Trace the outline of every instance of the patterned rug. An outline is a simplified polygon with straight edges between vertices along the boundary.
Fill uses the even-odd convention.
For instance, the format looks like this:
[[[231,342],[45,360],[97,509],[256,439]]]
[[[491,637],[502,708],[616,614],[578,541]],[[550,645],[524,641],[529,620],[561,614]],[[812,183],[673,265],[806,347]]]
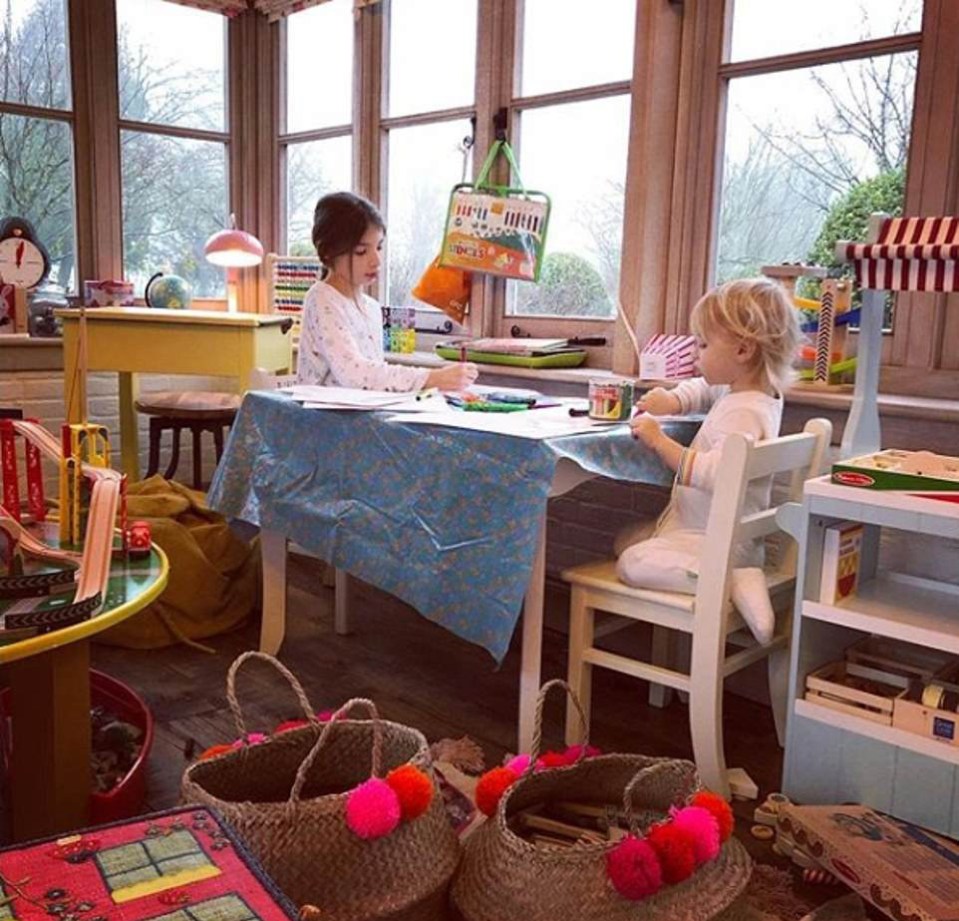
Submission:
[[[857,895],[850,893],[843,894],[844,889],[832,890],[834,897],[824,902],[821,895],[804,898],[795,892],[794,877],[790,872],[763,864],[756,864],[749,885],[741,898],[732,906],[717,917],[714,921],[867,921],[862,901]]]

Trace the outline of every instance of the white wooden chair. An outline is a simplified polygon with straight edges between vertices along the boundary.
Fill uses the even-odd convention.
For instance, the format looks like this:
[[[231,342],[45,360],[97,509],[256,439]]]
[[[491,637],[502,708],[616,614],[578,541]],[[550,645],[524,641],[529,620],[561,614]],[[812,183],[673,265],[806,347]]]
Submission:
[[[568,680],[589,715],[592,667],[607,668],[688,693],[691,733],[695,760],[704,783],[716,792],[729,797],[729,785],[723,752],[722,697],[724,678],[767,656],[768,676],[780,745],[784,736],[791,601],[795,580],[795,545],[791,542],[766,569],[767,584],[777,617],[777,629],[770,645],[758,645],[730,600],[731,549],[740,542],[782,533],[777,525],[775,505],[760,513],[742,516],[743,501],[749,481],[791,472],[787,502],[801,499],[803,480],[819,473],[833,427],[826,419],[813,419],[802,433],[754,443],[739,435],[730,435],[723,444],[720,481],[714,490],[696,595],[631,588],[617,579],[614,560],[582,565],[562,573],[572,586]],[[601,611],[652,624],[656,635],[675,630],[690,637],[689,671],[677,671],[672,662],[644,662],[596,647],[595,612]],[[568,709],[566,732],[568,744],[579,742],[580,721],[576,713]],[[662,659],[663,642],[654,635],[654,658]],[[727,643],[738,648],[727,655]]]

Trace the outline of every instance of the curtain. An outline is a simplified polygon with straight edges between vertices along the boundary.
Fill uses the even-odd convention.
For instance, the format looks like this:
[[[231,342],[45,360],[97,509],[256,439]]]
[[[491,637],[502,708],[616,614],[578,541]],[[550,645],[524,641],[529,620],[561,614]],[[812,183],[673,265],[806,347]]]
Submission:
[[[218,12],[231,17],[242,13],[249,9],[253,9],[269,17],[270,21],[274,21],[301,10],[329,1],[330,0],[169,0],[184,5],[209,11]],[[380,0],[352,0],[354,9],[357,14],[364,7],[373,5]]]

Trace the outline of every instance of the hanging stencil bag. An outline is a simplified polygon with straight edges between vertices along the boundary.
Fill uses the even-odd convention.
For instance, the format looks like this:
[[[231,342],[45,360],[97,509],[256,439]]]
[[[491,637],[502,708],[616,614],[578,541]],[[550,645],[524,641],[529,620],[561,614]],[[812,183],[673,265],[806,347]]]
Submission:
[[[535,730],[528,768],[504,790],[489,820],[470,835],[452,890],[452,901],[467,921],[556,921],[561,918],[599,921],[706,921],[730,905],[747,886],[752,864],[741,843],[731,837],[732,815],[724,799],[701,790],[695,765],[684,760],[628,754],[589,755],[588,738],[579,749],[577,760],[568,766],[539,768],[543,704],[550,687],[565,687],[586,725],[580,705],[564,681],[552,681],[543,686],[537,704]],[[581,840],[568,846],[538,845],[515,832],[521,811],[559,801],[603,808],[620,802],[630,834],[618,841]],[[485,777],[508,769],[499,767]]]
[[[183,775],[182,801],[213,807],[230,823],[286,895],[297,905],[316,905],[325,921],[439,921],[445,919],[448,885],[459,858],[459,845],[435,786],[427,742],[418,730],[381,719],[371,701],[355,698],[339,709],[327,723],[319,722],[297,679],[272,656],[250,651],[235,659],[227,678],[227,698],[242,740],[248,740],[246,725],[234,691],[237,669],[251,657],[272,664],[292,686],[308,724],[191,765]],[[371,714],[370,720],[345,719],[346,713],[359,704]]]
[[[550,208],[550,197],[544,193],[525,189],[512,149],[506,141],[497,139],[492,146],[475,183],[460,183],[452,189],[440,259],[441,265],[476,272],[482,272],[518,280],[537,281],[541,272]],[[500,153],[507,159],[518,187],[492,185],[488,179],[493,166]]]

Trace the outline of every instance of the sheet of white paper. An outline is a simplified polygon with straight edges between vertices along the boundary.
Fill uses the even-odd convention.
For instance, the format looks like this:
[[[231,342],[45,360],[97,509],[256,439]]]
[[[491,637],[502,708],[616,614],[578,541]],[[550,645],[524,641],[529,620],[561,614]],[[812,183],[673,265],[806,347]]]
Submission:
[[[598,422],[584,417],[570,417],[566,406],[502,413],[460,411],[444,413],[421,413],[412,417],[399,415],[388,417],[410,424],[429,424],[502,434],[519,437],[541,440],[549,438],[597,431],[625,423]]]
[[[377,409],[396,406],[415,400],[415,393],[411,392],[398,393],[394,392],[311,385],[296,385],[287,391],[295,401],[314,404],[314,408],[330,407],[337,408]]]
[[[301,405],[306,409],[357,411],[361,412],[381,409],[392,414],[419,414],[424,413],[438,415],[457,412],[454,408],[445,403],[441,396],[420,400],[410,399],[402,404],[379,407],[334,404],[329,402],[320,402],[306,401]]]

